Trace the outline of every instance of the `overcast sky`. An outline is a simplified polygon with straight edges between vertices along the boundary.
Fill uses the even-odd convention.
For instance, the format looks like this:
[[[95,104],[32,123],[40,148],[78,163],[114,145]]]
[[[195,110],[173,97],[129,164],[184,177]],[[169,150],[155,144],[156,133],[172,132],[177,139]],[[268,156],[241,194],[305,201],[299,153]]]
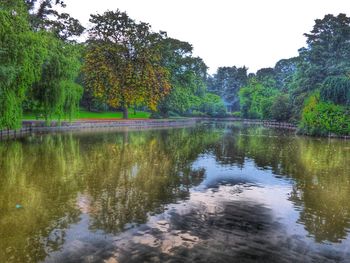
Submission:
[[[325,14],[332,14],[345,13],[350,16],[350,0],[172,0],[64,0],[67,5],[66,11],[82,22],[84,26],[88,26],[89,14],[94,13],[101,13],[107,10],[119,9],[128,13],[130,17],[136,20],[150,23],[155,31],[162,30],[167,31],[169,36],[191,43],[194,48],[194,54],[201,57],[209,67],[209,72],[213,74],[219,66],[248,66],[250,73],[264,67],[273,67],[276,62],[281,59],[296,56],[299,48],[305,46],[305,39],[302,34],[311,31],[315,18],[323,18]]]

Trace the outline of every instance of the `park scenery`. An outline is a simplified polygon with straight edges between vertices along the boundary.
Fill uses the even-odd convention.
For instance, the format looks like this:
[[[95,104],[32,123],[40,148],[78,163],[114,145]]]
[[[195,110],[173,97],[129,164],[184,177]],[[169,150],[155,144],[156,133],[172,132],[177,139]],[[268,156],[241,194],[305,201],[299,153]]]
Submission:
[[[218,25],[221,12],[207,17],[217,27],[201,29],[200,6],[184,5],[175,25],[184,33],[180,19],[191,21],[199,27],[188,36],[205,34],[216,43],[215,52],[206,54],[195,51],[203,42],[190,43],[158,24],[153,25],[137,16],[142,6],[160,5],[158,12],[165,24],[173,15],[165,16],[160,0],[149,0],[148,5],[139,0],[129,1],[131,15],[118,6],[118,1],[100,1],[107,6],[103,11],[92,1],[80,1],[80,9],[72,13],[68,12],[72,0],[0,0],[0,263],[25,262],[270,262],[350,262],[350,4],[342,0],[334,0],[333,6],[339,6],[342,11],[335,13],[325,10],[300,32],[305,45],[295,46],[292,56],[274,58],[273,64],[249,69],[248,50],[239,50],[233,45],[224,52],[236,54],[228,66],[222,59],[221,66],[213,67],[209,57],[220,59],[220,49],[225,49],[225,37],[234,36],[236,43],[248,40],[227,30],[220,40],[211,30],[244,28],[248,22]],[[246,44],[246,49],[262,44],[261,32],[247,32],[256,39]],[[226,14],[224,6],[240,10],[239,1],[222,0],[221,15]],[[263,32],[267,39],[273,32],[276,39],[270,39],[271,45],[281,37],[272,25]],[[204,0],[202,12],[209,12],[211,5],[221,5],[210,0]],[[87,19],[83,23],[73,15],[85,13]],[[239,52],[247,56],[247,65],[239,60]],[[259,24],[258,19],[243,12],[255,25]],[[265,12],[275,0],[266,0]],[[318,7],[327,6],[322,0]]]

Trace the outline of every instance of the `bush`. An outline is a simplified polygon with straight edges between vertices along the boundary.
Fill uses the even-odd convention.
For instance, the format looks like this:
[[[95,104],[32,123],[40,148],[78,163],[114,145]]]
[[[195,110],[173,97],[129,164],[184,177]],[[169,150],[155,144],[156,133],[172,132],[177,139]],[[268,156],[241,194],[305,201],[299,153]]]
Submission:
[[[232,112],[231,115],[233,117],[239,117],[237,118],[241,117],[241,112],[237,111],[236,112]]]
[[[191,114],[192,117],[208,117],[205,113],[195,110],[193,110]]]
[[[345,107],[328,102],[324,102],[320,100],[320,95],[318,93],[313,95],[307,100],[304,108],[303,108],[301,124],[301,132],[312,135],[322,135],[322,136],[331,134],[344,135],[350,135],[350,110]]]
[[[160,113],[156,112],[152,112],[150,116],[150,119],[160,119],[164,118]]]
[[[209,93],[207,93],[202,99],[199,108],[199,112],[203,112],[212,117],[225,117],[227,113],[226,112],[226,108],[222,100],[219,96]]]
[[[172,118],[177,117],[181,117],[178,113],[171,111],[169,111],[168,114],[169,117],[174,117]]]
[[[271,113],[271,109],[274,101],[279,92],[276,88],[272,87],[265,86],[256,79],[253,78],[248,84],[247,86],[241,88],[239,92],[239,97],[242,117],[246,118],[259,119],[270,119],[272,114]]]
[[[271,107],[271,117],[276,120],[279,121],[287,121],[290,119],[291,115],[291,105],[290,105],[288,96],[284,95],[281,95],[277,96],[273,103]]]

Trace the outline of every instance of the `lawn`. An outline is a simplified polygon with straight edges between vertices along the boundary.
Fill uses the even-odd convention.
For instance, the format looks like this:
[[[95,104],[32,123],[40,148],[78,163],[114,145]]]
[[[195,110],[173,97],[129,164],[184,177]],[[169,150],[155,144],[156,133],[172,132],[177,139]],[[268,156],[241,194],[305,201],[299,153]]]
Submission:
[[[80,111],[77,115],[77,119],[113,119],[115,118],[122,119],[122,112],[110,112],[112,111],[106,112],[91,112],[84,110],[80,110]],[[147,119],[150,117],[150,113],[147,112],[137,111],[135,115],[134,112],[131,108],[129,111],[129,119]],[[31,113],[24,113],[23,116],[23,120],[36,120],[36,118],[35,114]],[[38,119],[42,119],[44,118],[40,118]]]
[[[122,112],[91,112],[83,110],[81,110],[78,115],[78,119],[105,119],[118,118],[122,118],[123,114]],[[130,109],[129,112],[129,118],[131,119],[140,118],[144,118],[148,119],[150,117],[150,113],[146,112],[138,111],[134,115],[134,111]]]

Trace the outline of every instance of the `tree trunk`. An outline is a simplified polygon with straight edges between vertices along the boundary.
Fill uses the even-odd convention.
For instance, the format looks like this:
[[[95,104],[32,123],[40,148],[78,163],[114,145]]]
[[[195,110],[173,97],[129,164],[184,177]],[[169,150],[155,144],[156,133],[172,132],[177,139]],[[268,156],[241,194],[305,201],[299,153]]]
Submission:
[[[124,106],[123,111],[123,119],[128,119],[128,107],[126,106]]]

